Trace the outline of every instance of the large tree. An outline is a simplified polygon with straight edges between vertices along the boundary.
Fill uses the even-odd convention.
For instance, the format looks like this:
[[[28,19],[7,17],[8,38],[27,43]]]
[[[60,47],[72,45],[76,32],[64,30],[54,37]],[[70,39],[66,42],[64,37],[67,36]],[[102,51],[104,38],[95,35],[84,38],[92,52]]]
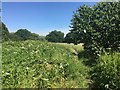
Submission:
[[[51,31],[47,36],[46,34],[46,40],[48,40],[50,42],[63,42],[64,38],[64,33],[60,31],[54,30],[55,31]]]
[[[15,31],[15,35],[17,35],[18,36],[20,40],[26,40],[30,39],[31,35],[31,32],[26,29],[19,29],[16,33]]]
[[[120,2],[101,2],[96,5],[92,7],[91,7],[84,5],[79,8],[78,9],[74,14],[73,17],[71,25],[72,30],[70,31],[72,32],[76,32],[80,33],[80,34],[83,39],[84,47],[85,50],[88,51],[91,56],[96,56],[100,55],[100,51],[104,49],[111,48],[112,50],[116,50],[119,47],[120,43],[120,23],[119,25],[120,20],[119,16],[120,10]]]

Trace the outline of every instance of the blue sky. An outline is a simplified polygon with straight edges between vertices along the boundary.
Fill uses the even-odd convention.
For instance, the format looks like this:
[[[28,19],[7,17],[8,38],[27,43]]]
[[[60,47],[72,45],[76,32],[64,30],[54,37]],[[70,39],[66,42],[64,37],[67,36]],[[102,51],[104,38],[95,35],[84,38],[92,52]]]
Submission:
[[[80,5],[86,4],[91,6],[92,5],[97,4],[94,2],[61,2],[3,2],[2,5],[2,20],[6,25],[8,28],[10,32],[14,32],[21,28],[23,29],[27,29],[32,32],[37,33],[41,35],[45,35],[49,33],[50,31],[57,30],[64,31],[62,32],[67,33],[69,31],[69,27],[71,22],[69,21],[72,19],[73,11],[76,11]]]

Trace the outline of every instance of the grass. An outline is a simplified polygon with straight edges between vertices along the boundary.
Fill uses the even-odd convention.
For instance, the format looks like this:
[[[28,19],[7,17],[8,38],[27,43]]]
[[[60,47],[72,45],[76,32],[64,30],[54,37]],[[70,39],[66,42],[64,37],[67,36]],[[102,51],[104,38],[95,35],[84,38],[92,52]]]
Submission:
[[[45,42],[38,41],[34,41],[30,40],[32,41],[11,41],[5,42],[3,43],[2,52],[2,77],[2,84],[3,88],[88,88],[88,79],[87,81],[88,73],[88,69],[82,62],[78,61],[78,58],[73,55],[73,50],[77,50],[79,46],[80,48],[78,51],[82,50],[82,47],[78,45],[78,46],[63,44],[56,44]]]
[[[63,46],[70,52],[75,55],[76,55],[80,54],[78,53],[84,50],[82,45],[84,45],[82,43],[77,45],[75,45],[71,43],[72,44],[62,43],[53,43],[55,44]]]

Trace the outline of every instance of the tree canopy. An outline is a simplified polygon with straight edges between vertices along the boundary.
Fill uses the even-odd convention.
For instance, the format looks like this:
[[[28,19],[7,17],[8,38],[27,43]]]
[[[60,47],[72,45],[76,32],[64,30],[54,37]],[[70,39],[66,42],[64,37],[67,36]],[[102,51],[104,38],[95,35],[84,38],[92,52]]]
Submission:
[[[15,31],[15,35],[17,35],[18,36],[20,40],[25,40],[30,39],[31,33],[31,32],[26,29],[19,29],[16,33]]]
[[[64,33],[60,31],[54,30],[55,31],[51,31],[47,36],[46,34],[46,40],[48,40],[50,42],[63,42],[64,40]]]
[[[71,21],[72,22],[70,27],[72,28],[71,31],[72,32],[76,32],[81,34],[79,35],[78,33],[78,36],[83,38],[82,41],[84,44],[84,49],[92,56],[98,56],[100,55],[100,51],[103,51],[103,49],[111,48],[111,50],[117,50],[120,44],[120,23],[119,25],[120,20],[119,16],[120,8],[120,2],[101,2],[91,7],[90,7],[86,5],[80,6],[76,12],[75,12]]]

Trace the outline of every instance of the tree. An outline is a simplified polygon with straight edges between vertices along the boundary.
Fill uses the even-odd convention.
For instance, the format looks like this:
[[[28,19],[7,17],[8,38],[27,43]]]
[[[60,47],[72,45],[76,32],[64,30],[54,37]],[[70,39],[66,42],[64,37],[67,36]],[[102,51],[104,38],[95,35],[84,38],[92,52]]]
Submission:
[[[15,31],[15,35],[17,35],[18,36],[20,40],[26,40],[30,39],[31,35],[31,32],[26,29],[19,29],[16,33]]]
[[[9,40],[9,33],[8,29],[4,23],[2,23],[1,28],[2,29],[0,33],[1,33],[2,41],[6,41]]]
[[[9,33],[9,36],[10,40],[15,41],[21,40],[19,39],[21,38],[14,33]]]
[[[77,44],[81,42],[82,42],[82,38],[81,38],[79,33],[77,32],[70,32],[67,34],[66,35],[64,39],[64,42],[68,43],[72,43]]]
[[[35,33],[31,33],[31,35],[29,39],[34,40],[39,40],[39,35]]]
[[[45,36],[41,36],[35,33],[31,33],[30,39],[32,40],[36,40],[45,41]]]
[[[71,28],[72,28],[71,32],[75,32],[80,33],[80,34],[83,39],[82,39],[84,44],[84,48],[88,53],[89,54],[95,58],[100,55],[101,51],[103,51],[103,49],[111,48],[111,50],[117,50],[120,44],[120,26],[119,24],[120,20],[119,16],[120,8],[120,2],[101,2],[96,5],[92,7],[91,7],[84,5],[79,8],[78,9],[75,13],[74,12],[73,19],[71,21]]]
[[[46,40],[48,40],[50,42],[63,42],[64,38],[64,33],[63,32],[54,30],[55,31],[50,32],[47,36],[46,34]]]
[[[38,37],[40,41],[46,41],[45,36],[40,36]]]

